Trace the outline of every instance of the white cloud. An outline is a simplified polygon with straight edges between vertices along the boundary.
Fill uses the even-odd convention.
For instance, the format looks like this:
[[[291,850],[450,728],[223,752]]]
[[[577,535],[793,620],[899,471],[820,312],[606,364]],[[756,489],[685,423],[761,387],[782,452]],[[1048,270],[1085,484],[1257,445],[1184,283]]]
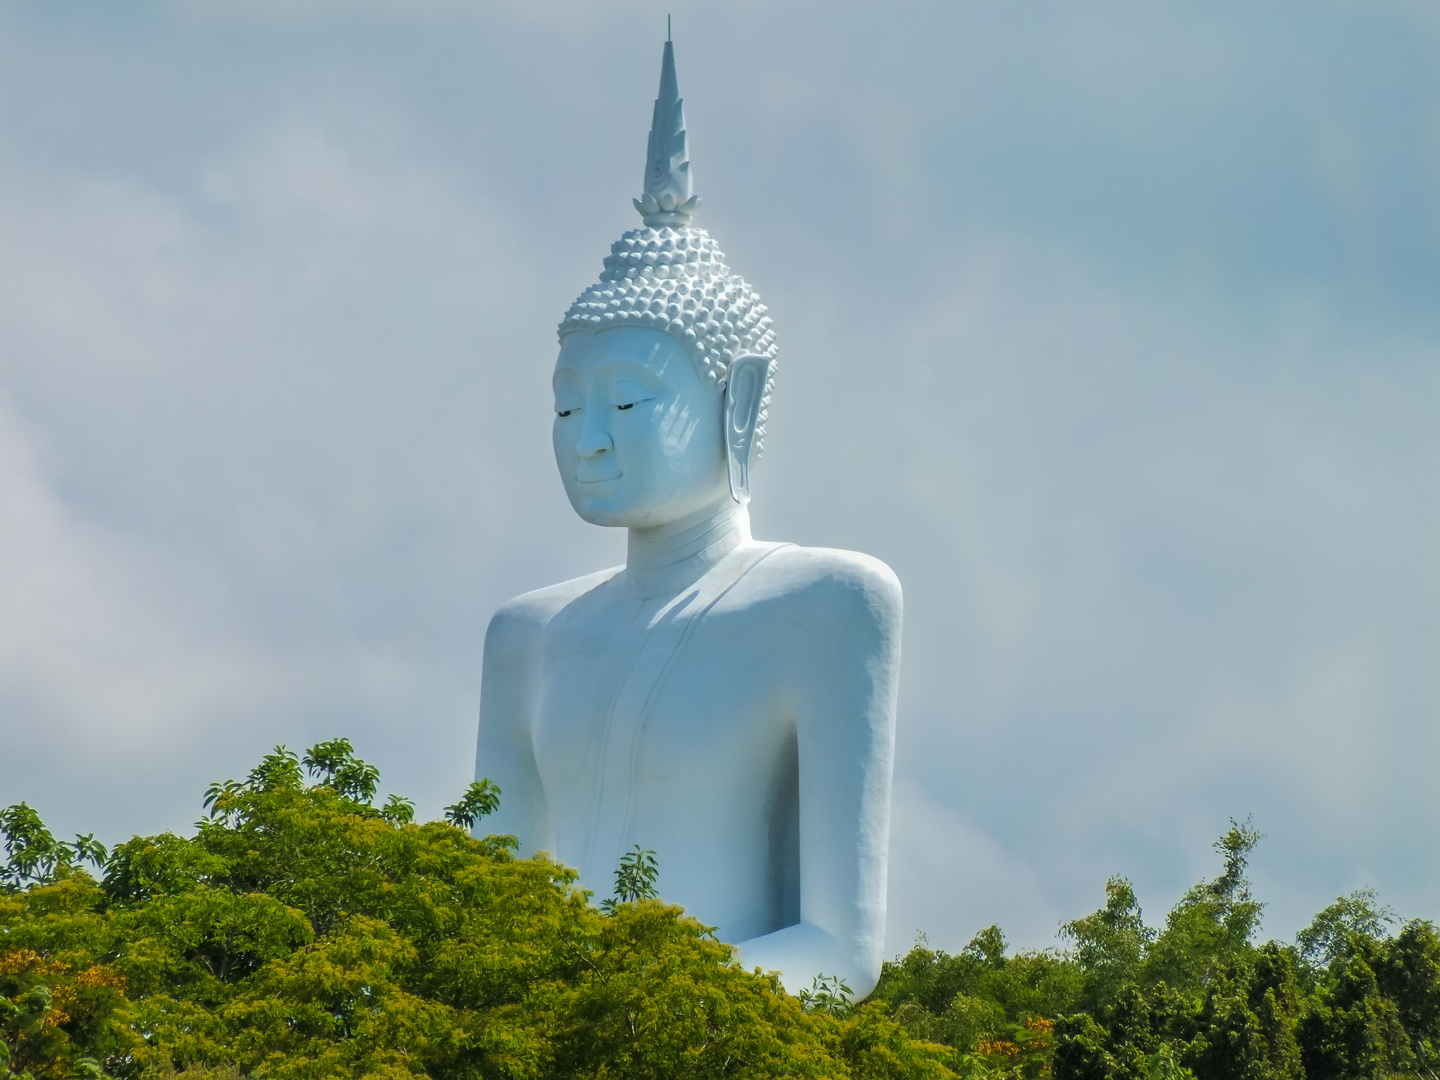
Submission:
[[[1014,852],[962,818],[941,792],[938,798],[903,780],[896,787],[893,804],[891,865],[886,950],[888,956],[903,954],[922,933],[931,947],[956,952],[980,929],[995,923],[1003,929],[1021,926],[1029,933],[1021,943],[1035,948],[1053,945],[1037,927],[1058,928],[1062,915],[1047,895],[1045,877]]]
[[[181,720],[213,710],[219,701],[244,702],[254,681],[253,661],[242,649],[195,641],[177,613],[159,610],[146,578],[155,572],[130,538],[85,519],[59,497],[42,470],[32,432],[12,407],[0,398],[0,602],[0,707],[6,715],[7,744],[18,753],[6,758],[13,783],[28,756],[60,751],[66,758],[86,760],[84,768],[138,756],[170,735]]]
[[[1135,20],[1131,8],[917,6],[908,21],[876,7],[837,18],[802,6],[764,9],[679,8],[681,72],[708,226],[773,307],[784,352],[771,439],[757,480],[756,525],[769,536],[869,550],[894,564],[908,593],[890,948],[902,949],[917,926],[950,948],[997,920],[1018,944],[1049,944],[1057,921],[1095,907],[1108,873],[1131,875],[1151,916],[1214,866],[1208,846],[1229,815],[1253,811],[1269,838],[1256,861],[1275,932],[1287,932],[1339,891],[1370,883],[1402,911],[1433,914],[1440,900],[1435,844],[1413,826],[1440,813],[1426,764],[1439,749],[1440,523],[1434,183],[1436,103],[1419,94],[1437,63],[1400,17],[1335,6],[1218,7]],[[488,6],[319,5],[157,8],[152,23],[59,20],[40,7],[9,10],[1,67],[18,111],[0,137],[0,706],[0,784],[72,829],[183,826],[207,780],[243,771],[271,743],[348,733],[394,785],[437,810],[463,784],[473,738],[479,644],[489,612],[511,594],[616,561],[620,538],[576,523],[552,474],[545,418],[554,322],[630,218],[657,58],[634,37],[665,11]]]

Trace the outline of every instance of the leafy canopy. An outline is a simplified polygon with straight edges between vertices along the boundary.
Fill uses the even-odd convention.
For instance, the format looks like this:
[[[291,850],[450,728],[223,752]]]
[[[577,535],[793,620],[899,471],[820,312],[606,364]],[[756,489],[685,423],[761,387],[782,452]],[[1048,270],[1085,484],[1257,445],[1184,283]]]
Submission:
[[[711,930],[657,899],[660,869],[654,853],[636,845],[616,867],[613,896],[596,909],[569,869],[546,858],[516,859],[513,837],[470,835],[502,797],[489,780],[474,782],[439,822],[415,823],[413,802],[393,794],[377,805],[380,775],[337,738],[298,755],[278,746],[241,780],[210,785],[194,835],[137,837],[108,852],[89,835],[58,842],[25,803],[0,810],[0,1077],[168,1077],[178,1069],[190,1080],[341,1077],[535,1080],[697,1077],[977,1078],[984,1080],[1379,1080],[1440,1076],[1440,933],[1426,920],[1399,921],[1368,889],[1335,900],[1290,944],[1256,941],[1263,909],[1249,885],[1249,861],[1261,837],[1250,822],[1233,822],[1215,845],[1221,872],[1188,890],[1159,926],[1147,925],[1133,885],[1121,876],[1106,881],[1102,908],[1060,926],[1063,949],[1012,952],[999,926],[983,928],[954,956],[918,943],[885,969],[875,995],[859,1004],[841,979],[823,975],[793,998],[769,975],[744,970]]]
[[[30,807],[10,807],[0,819],[7,847],[0,907],[0,1077],[160,1076],[295,1078],[579,1078],[860,1077],[873,1080],[945,1078],[948,1051],[909,1036],[879,1003],[845,1013],[808,1011],[772,977],[744,970],[708,928],[654,897],[659,869],[652,852],[632,851],[617,871],[617,902],[599,911],[568,868],[543,857],[518,859],[513,837],[469,835],[502,797],[495,784],[478,780],[437,822],[415,823],[412,803],[393,795],[378,806],[379,774],[342,738],[297,754],[278,746],[241,780],[210,785],[194,834],[135,837],[106,853],[87,838],[57,843]]]
[[[965,1077],[1068,1080],[1384,1080],[1440,1077],[1440,937],[1431,923],[1413,919],[1389,936],[1397,920],[1368,889],[1334,901],[1297,938],[1296,945],[1254,942],[1263,908],[1248,882],[1249,859],[1261,837],[1250,822],[1233,822],[1215,845],[1223,863],[1220,874],[1189,889],[1159,928],[1146,925],[1132,883],[1117,876],[1106,882],[1104,907],[1059,928],[1068,950],[1010,954],[997,926],[982,931],[956,956],[931,950],[922,942],[884,971],[877,993],[908,1032],[951,1047],[950,1066]]]

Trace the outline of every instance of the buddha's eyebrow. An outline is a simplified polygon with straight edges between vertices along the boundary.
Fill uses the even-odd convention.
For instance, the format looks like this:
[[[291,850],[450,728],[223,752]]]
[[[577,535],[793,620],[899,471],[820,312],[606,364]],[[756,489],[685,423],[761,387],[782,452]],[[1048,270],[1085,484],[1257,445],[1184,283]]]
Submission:
[[[649,368],[631,361],[619,360],[607,364],[598,372],[599,377],[614,381],[621,379],[640,382],[653,389],[662,389],[665,385],[664,377]]]

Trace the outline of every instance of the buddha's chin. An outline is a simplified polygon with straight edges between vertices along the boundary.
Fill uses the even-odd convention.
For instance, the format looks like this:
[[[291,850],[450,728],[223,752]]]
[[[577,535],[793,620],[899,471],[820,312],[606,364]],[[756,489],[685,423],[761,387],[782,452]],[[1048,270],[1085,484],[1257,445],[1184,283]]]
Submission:
[[[592,525],[607,527],[642,528],[663,524],[678,517],[678,513],[667,513],[664,505],[658,507],[618,494],[607,496],[590,496],[583,492],[572,494],[571,501],[572,507],[581,519]]]
[[[624,520],[627,516],[624,500],[613,494],[602,494],[599,489],[593,493],[584,489],[588,487],[602,489],[613,486],[606,484],[580,485],[581,490],[570,492],[570,499],[573,509],[580,518],[590,524],[610,527],[627,525],[628,521]]]

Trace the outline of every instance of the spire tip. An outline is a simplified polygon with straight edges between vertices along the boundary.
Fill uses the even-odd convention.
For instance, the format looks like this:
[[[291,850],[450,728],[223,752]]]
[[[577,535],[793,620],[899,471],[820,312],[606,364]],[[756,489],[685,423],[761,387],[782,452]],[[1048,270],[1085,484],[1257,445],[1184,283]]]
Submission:
[[[648,142],[643,195],[633,203],[648,227],[688,225],[691,213],[698,208],[700,200],[693,193],[693,182],[690,171],[688,136],[675,68],[672,40],[667,37],[663,53],[659,92],[655,102]]]

